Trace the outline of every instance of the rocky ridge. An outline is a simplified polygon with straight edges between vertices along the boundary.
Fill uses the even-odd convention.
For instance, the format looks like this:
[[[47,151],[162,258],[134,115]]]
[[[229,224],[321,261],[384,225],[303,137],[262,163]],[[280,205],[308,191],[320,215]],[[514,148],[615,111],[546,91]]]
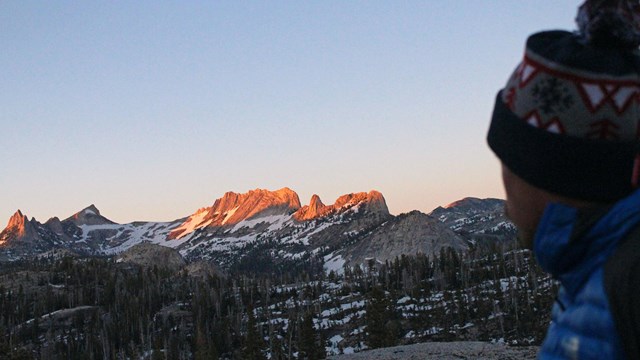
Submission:
[[[298,210],[293,216],[297,221],[307,221],[326,216],[330,214],[338,212],[342,209],[362,203],[366,203],[370,210],[375,212],[388,213],[386,202],[382,194],[377,191],[373,190],[367,193],[353,193],[341,196],[337,199],[333,205],[325,205],[321,200],[319,196],[315,194],[312,197],[309,205],[306,205]]]
[[[383,195],[377,191],[354,193],[341,196],[331,205],[325,205],[316,194],[311,199],[309,205],[301,206],[298,195],[288,187],[275,191],[257,189],[241,194],[227,192],[210,206],[199,209],[191,215],[171,222],[137,222],[126,224],[117,224],[103,216],[94,204],[61,221],[56,216],[43,224],[34,219],[30,220],[19,211],[11,218],[6,229],[0,233],[0,260],[15,260],[39,255],[55,249],[65,249],[79,255],[108,255],[119,254],[141,243],[150,243],[177,250],[188,261],[210,261],[224,269],[232,267],[251,256],[263,257],[267,254],[272,265],[298,261],[309,256],[322,258],[326,270],[341,270],[343,265],[352,266],[372,261],[381,263],[401,255],[438,253],[443,247],[450,247],[458,251],[464,251],[484,237],[508,238],[512,229],[502,213],[500,200],[464,200],[426,214],[415,211],[397,216],[390,215]]]
[[[232,192],[227,192],[210,207],[201,209],[191,216],[177,228],[173,230],[169,233],[168,239],[175,239],[183,237],[191,231],[205,227],[218,227],[235,225],[244,220],[248,220],[254,218],[285,213],[292,213],[300,208],[300,203],[298,195],[290,189],[286,187],[276,191],[271,191],[260,189],[252,190],[244,194],[239,194]]]
[[[517,231],[515,227],[506,216],[504,210],[504,201],[499,199],[480,199],[471,197],[467,197],[443,207],[439,207],[433,210],[429,215],[436,218],[446,226],[464,238],[472,245],[482,248],[493,246],[496,244],[503,245],[509,248],[516,246]]]

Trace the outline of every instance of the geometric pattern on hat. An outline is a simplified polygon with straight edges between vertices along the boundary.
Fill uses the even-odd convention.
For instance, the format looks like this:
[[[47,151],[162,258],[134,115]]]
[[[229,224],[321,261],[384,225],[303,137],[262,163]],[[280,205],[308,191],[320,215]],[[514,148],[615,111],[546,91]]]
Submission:
[[[577,84],[587,106],[592,113],[596,112],[607,102],[614,106],[618,116],[625,112],[634,99],[636,99],[640,91],[640,86],[633,84],[618,84],[609,81],[593,82],[584,81]]]
[[[538,110],[533,110],[524,118],[526,122],[530,125],[547,131],[552,133],[559,134],[565,134],[565,130],[562,124],[557,117],[553,118],[546,123],[542,121],[540,116]]]
[[[622,140],[637,139],[640,126],[640,81],[637,77],[621,76],[606,76],[568,68],[543,58],[527,49],[523,60],[515,70],[502,94],[504,103],[517,115],[528,124],[555,134],[574,136],[585,138],[611,140]],[[632,106],[636,108],[629,111]]]
[[[585,105],[593,113],[597,112],[604,104],[609,103],[614,107],[619,116],[626,111],[630,104],[640,96],[640,81],[607,79],[591,79],[547,69],[543,65],[536,62],[526,55],[517,71],[519,78],[519,87],[522,88],[529,84],[532,79],[542,71],[549,73],[557,77],[563,77],[573,81],[583,97]]]
[[[525,56],[525,60],[522,62],[517,71],[519,79],[519,87],[522,88],[526,86],[529,82],[531,80],[540,72],[540,68],[533,63],[530,59],[529,62]]]

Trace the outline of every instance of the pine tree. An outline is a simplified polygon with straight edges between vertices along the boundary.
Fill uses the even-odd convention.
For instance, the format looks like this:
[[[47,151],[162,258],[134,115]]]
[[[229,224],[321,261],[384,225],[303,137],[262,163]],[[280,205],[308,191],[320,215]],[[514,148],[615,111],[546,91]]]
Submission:
[[[314,360],[325,358],[324,350],[320,341],[319,335],[313,324],[313,313],[308,311],[304,316],[301,324],[299,346],[299,359]]]
[[[243,350],[243,355],[245,359],[258,360],[266,359],[265,358],[261,350],[262,346],[262,339],[257,329],[256,321],[252,306],[250,304],[247,308],[248,321],[247,322],[247,334],[245,338],[245,342]]]
[[[371,291],[368,303],[366,307],[366,320],[368,336],[366,340],[367,345],[371,348],[377,348],[386,347],[394,345],[396,340],[394,335],[386,325],[392,320],[391,305],[384,292],[380,287],[376,286]]]
[[[283,351],[283,346],[282,342],[278,336],[274,334],[272,339],[271,342],[270,355],[271,353],[271,360],[282,360],[286,359],[285,355]]]
[[[218,358],[218,353],[214,343],[211,339],[207,337],[205,333],[202,329],[198,329],[196,334],[195,353],[195,360],[205,360],[214,359]]]

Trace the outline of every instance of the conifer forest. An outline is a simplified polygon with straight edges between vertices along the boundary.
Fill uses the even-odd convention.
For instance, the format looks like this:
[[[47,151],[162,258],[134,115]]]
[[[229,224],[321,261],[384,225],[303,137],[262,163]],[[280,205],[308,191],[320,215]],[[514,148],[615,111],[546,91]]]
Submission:
[[[446,248],[437,254],[400,257],[382,264],[374,263],[337,272],[322,270],[322,259],[309,255],[301,261],[302,266],[265,271],[259,259],[248,259],[242,265],[217,275],[195,276],[167,270],[160,264],[141,266],[117,262],[114,258],[78,258],[70,257],[4,264],[0,275],[0,359],[322,359],[328,356],[402,344],[432,341],[497,341],[516,346],[540,344],[546,330],[556,284],[536,266],[529,251],[521,250],[458,253]]]

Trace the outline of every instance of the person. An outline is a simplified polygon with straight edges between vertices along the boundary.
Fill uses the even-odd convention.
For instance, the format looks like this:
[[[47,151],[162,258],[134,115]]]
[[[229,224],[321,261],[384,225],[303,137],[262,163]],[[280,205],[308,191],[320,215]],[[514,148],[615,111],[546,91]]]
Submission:
[[[506,194],[505,211],[517,228],[524,245],[531,248],[539,265],[560,282],[559,293],[551,311],[551,322],[539,353],[540,359],[640,359],[640,190],[636,190],[640,173],[640,5],[637,0],[588,0],[580,6],[577,18],[579,32],[547,31],[534,34],[527,39],[524,58],[497,97],[487,138],[488,144],[502,163],[502,176]]]

